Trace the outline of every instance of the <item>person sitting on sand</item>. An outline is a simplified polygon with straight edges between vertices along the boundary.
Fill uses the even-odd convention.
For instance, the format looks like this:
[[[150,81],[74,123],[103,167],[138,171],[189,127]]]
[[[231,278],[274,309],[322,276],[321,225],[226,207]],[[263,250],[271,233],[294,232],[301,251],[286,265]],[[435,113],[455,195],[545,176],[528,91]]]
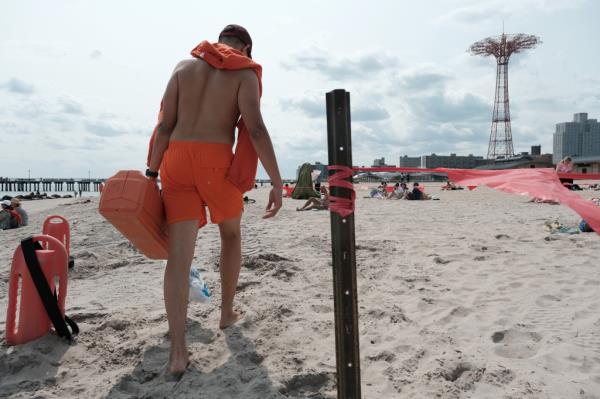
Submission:
[[[394,196],[396,190],[399,189],[399,183],[395,183],[392,190],[386,193],[385,194],[385,198],[388,199],[392,199]]]
[[[8,205],[5,205],[5,201],[2,201],[2,203],[0,211],[0,230],[3,230],[11,228],[10,227],[11,218],[11,214],[8,209]],[[10,203],[10,200],[6,202]]]
[[[423,193],[420,188],[418,182],[413,183],[413,190],[406,195],[405,199],[410,200],[420,200],[424,199]]]
[[[562,159],[556,166],[556,172],[559,173],[572,173],[573,170],[573,166],[571,157],[567,156]],[[561,183],[565,186],[570,189],[573,184],[573,179],[563,178],[559,178]]]
[[[13,198],[11,201],[11,205],[14,211],[16,211],[20,216],[21,221],[19,225],[19,227],[26,226],[28,225],[28,215],[26,211],[22,208],[20,200],[17,198]]]
[[[375,188],[371,189],[369,196],[371,198],[387,198],[388,193],[387,192],[387,183],[385,182],[381,182],[381,184]]]
[[[17,228],[21,225],[21,217],[19,213],[18,213],[12,208],[10,200],[4,200],[1,202],[3,217],[2,215],[1,230]]]
[[[320,187],[321,198],[309,198],[303,206],[295,209],[298,211],[315,210],[327,210],[329,206],[329,194],[327,189],[324,185]]]
[[[294,188],[289,186],[289,184],[287,183],[284,184],[283,192],[283,196],[286,197],[291,197],[294,190]]]
[[[402,199],[406,196],[409,191],[407,184],[403,182],[401,183],[396,183],[396,184],[393,191],[389,193],[390,194],[386,197],[389,199]]]

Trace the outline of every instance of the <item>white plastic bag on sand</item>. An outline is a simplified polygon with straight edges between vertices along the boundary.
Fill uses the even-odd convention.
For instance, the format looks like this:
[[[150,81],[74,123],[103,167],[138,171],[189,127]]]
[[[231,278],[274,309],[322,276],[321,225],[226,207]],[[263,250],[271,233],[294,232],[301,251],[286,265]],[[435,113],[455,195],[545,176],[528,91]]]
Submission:
[[[192,266],[190,270],[189,281],[189,300],[197,302],[209,302],[211,294],[208,287],[204,281],[200,273],[196,267]]]

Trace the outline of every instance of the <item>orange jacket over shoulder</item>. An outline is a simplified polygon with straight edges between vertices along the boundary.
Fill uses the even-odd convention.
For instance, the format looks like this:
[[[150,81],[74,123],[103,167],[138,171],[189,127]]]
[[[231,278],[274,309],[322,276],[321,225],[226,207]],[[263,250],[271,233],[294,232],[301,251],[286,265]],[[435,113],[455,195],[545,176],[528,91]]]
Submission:
[[[258,157],[250,139],[250,135],[241,117],[237,124],[238,132],[237,143],[232,163],[229,169],[227,177],[242,193],[250,190],[254,187],[255,179],[258,163]],[[205,61],[214,68],[218,69],[231,70],[251,69],[255,72],[259,82],[259,95],[262,95],[262,67],[258,64],[238,51],[226,45],[218,43],[212,44],[207,41],[203,41],[191,51],[191,55]],[[149,166],[155,134],[156,135],[158,123],[150,140],[147,162]],[[162,119],[163,115],[162,101],[158,118],[159,124]]]

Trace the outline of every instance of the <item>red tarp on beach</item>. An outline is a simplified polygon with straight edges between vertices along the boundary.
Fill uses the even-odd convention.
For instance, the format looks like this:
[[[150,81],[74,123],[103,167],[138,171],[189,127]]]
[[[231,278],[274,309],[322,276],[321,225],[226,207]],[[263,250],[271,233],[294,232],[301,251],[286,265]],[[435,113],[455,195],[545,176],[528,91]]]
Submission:
[[[509,193],[525,195],[544,200],[553,200],[569,207],[580,215],[592,228],[600,236],[600,208],[590,201],[583,198],[576,193],[564,187],[560,182],[559,177],[578,179],[595,180],[600,179],[600,174],[557,174],[554,169],[546,168],[512,169],[504,170],[449,169],[445,168],[426,169],[412,168],[373,167],[375,168],[353,168],[354,171],[385,172],[397,172],[414,173],[418,172],[431,173],[443,173],[448,175],[448,179],[456,184],[462,185],[473,189],[477,186],[482,185]]]
[[[587,221],[594,231],[600,234],[600,208],[590,201],[583,198],[575,192],[567,189],[561,184],[555,171],[551,169],[521,169],[499,170],[469,170],[447,169],[446,172],[450,181],[471,188],[482,185],[509,193],[525,195],[536,198],[556,201],[571,208]]]

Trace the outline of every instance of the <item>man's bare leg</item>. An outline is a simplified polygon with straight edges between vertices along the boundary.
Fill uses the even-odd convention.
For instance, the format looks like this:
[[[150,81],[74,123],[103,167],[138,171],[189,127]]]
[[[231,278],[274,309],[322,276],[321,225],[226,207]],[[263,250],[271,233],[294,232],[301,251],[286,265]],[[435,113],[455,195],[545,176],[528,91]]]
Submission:
[[[164,277],[164,298],[168,321],[171,344],[169,367],[170,373],[183,373],[188,365],[188,354],[185,337],[189,289],[189,272],[194,253],[198,227],[198,220],[174,223],[169,226],[169,256]]]
[[[226,220],[219,224],[221,240],[220,269],[222,293],[221,296],[221,318],[219,327],[223,329],[232,325],[241,319],[241,314],[233,309],[233,303],[236,291],[241,265],[241,242],[240,221],[241,217]]]

